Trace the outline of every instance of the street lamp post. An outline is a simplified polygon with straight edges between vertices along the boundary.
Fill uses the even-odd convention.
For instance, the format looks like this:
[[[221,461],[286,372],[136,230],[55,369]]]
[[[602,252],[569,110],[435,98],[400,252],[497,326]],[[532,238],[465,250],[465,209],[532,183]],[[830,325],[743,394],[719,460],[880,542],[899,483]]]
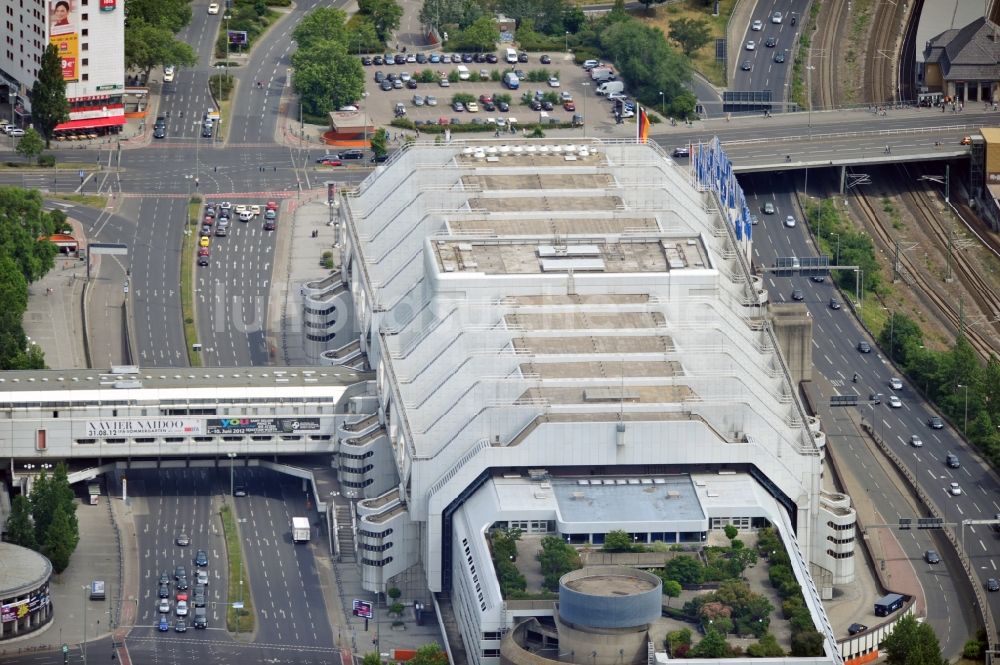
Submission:
[[[836,236],[836,242],[837,240],[836,248],[835,261],[835,265],[839,266],[840,262],[839,263],[840,240],[840,234],[835,232],[830,235]]]
[[[584,82],[581,84],[584,89],[584,113],[583,122],[584,138],[588,137],[587,136],[587,122],[588,118],[587,111],[587,102],[588,94],[589,82]]]
[[[663,91],[659,91],[659,95],[661,103],[661,117],[662,115],[665,119],[665,100],[664,93]]]
[[[881,308],[889,313],[890,325],[890,339],[889,356],[890,360],[894,360],[894,312],[890,308],[886,307]]]
[[[807,100],[808,122],[809,136],[811,140],[811,110],[812,106],[811,87],[811,71],[816,68],[808,64],[806,67],[807,73]],[[811,58],[811,52],[810,54],[810,60]]]
[[[87,661],[87,609],[89,598],[88,593],[88,586],[84,585],[81,587],[84,592],[84,620],[83,641],[81,646],[82,658],[84,665]]]
[[[565,31],[565,49],[567,52],[569,51],[568,46],[568,37],[570,33],[569,31]]]

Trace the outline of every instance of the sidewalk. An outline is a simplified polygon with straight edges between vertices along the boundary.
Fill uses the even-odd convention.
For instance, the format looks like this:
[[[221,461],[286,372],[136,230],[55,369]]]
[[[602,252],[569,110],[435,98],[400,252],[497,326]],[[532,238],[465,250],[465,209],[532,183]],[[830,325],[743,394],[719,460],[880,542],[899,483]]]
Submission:
[[[57,649],[65,642],[73,653],[78,651],[83,640],[91,642],[112,632],[118,607],[119,592],[122,584],[121,560],[107,495],[103,495],[96,506],[79,500],[76,514],[79,523],[80,541],[67,569],[61,575],[53,575],[50,588],[55,617],[47,627],[20,640],[4,642],[0,649],[0,661],[6,655],[14,655],[29,647],[39,647]],[[106,584],[106,600],[89,600],[89,585],[92,580],[103,580]],[[102,654],[102,660],[108,658],[108,654]]]

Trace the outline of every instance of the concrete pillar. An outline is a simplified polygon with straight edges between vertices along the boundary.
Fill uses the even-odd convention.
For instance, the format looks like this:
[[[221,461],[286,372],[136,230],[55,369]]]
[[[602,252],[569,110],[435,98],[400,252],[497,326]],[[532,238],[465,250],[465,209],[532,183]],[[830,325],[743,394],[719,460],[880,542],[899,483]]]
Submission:
[[[782,354],[788,366],[792,382],[796,386],[802,381],[812,379],[812,319],[806,307],[798,303],[772,303],[769,308],[776,337]]]

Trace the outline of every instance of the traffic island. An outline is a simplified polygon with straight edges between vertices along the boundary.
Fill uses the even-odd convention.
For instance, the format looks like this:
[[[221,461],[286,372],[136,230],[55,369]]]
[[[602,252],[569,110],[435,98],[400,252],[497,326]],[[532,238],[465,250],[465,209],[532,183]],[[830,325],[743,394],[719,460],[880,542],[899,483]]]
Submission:
[[[200,367],[202,363],[200,352],[200,345],[196,348],[198,337],[194,302],[195,254],[199,237],[196,231],[198,223],[201,218],[201,197],[194,196],[189,199],[187,210],[187,220],[182,241],[180,272],[181,297],[183,329],[189,364],[192,367]]]
[[[240,536],[234,512],[227,503],[219,510],[223,528],[228,562],[227,629],[230,633],[252,633],[255,629],[255,613],[253,609],[252,600],[243,562]]]

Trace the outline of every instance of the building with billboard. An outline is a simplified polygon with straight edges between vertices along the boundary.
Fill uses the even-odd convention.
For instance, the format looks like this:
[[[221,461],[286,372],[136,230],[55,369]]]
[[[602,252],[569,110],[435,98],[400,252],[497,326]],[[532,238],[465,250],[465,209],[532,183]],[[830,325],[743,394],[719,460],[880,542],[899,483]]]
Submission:
[[[336,338],[343,347],[325,358],[356,362],[349,350],[358,347],[376,375],[377,409],[354,408],[338,433],[337,466],[343,492],[356,500],[358,563],[364,588],[380,592],[418,573],[432,592],[450,600],[469,662],[479,665],[501,664],[501,641],[520,621],[552,612],[540,605],[518,609],[502,595],[487,536],[492,528],[516,528],[531,536],[555,536],[578,547],[600,546],[610,531],[623,530],[637,543],[696,547],[729,525],[748,532],[768,524],[779,530],[818,630],[828,639],[818,662],[837,662],[836,646],[821,600],[854,578],[855,516],[848,497],[821,491],[826,440],[818,421],[805,413],[796,384],[811,347],[808,324],[795,331],[776,331],[763,282],[750,272],[751,229],[748,211],[725,159],[703,159],[701,155],[723,154],[716,141],[681,168],[656,146],[622,141],[514,140],[507,143],[474,140],[414,144],[403,149],[340,201],[337,211],[343,242],[340,274],[354,315]]]
[[[51,42],[58,50],[67,87],[66,93],[70,106],[70,119],[56,127],[56,135],[78,132],[101,133],[116,132],[125,123],[124,92],[125,88],[124,51],[124,3],[120,0],[48,0],[25,3],[18,0],[0,0],[5,7],[6,20],[13,29],[5,31],[5,42],[0,53],[0,90],[5,86],[9,100],[22,108],[23,119],[27,119],[31,110],[30,91],[37,78],[43,52]]]
[[[51,562],[44,556],[30,549],[9,543],[0,542],[0,623],[0,641],[18,638],[40,629],[51,621],[53,613],[49,587],[52,570]]]

